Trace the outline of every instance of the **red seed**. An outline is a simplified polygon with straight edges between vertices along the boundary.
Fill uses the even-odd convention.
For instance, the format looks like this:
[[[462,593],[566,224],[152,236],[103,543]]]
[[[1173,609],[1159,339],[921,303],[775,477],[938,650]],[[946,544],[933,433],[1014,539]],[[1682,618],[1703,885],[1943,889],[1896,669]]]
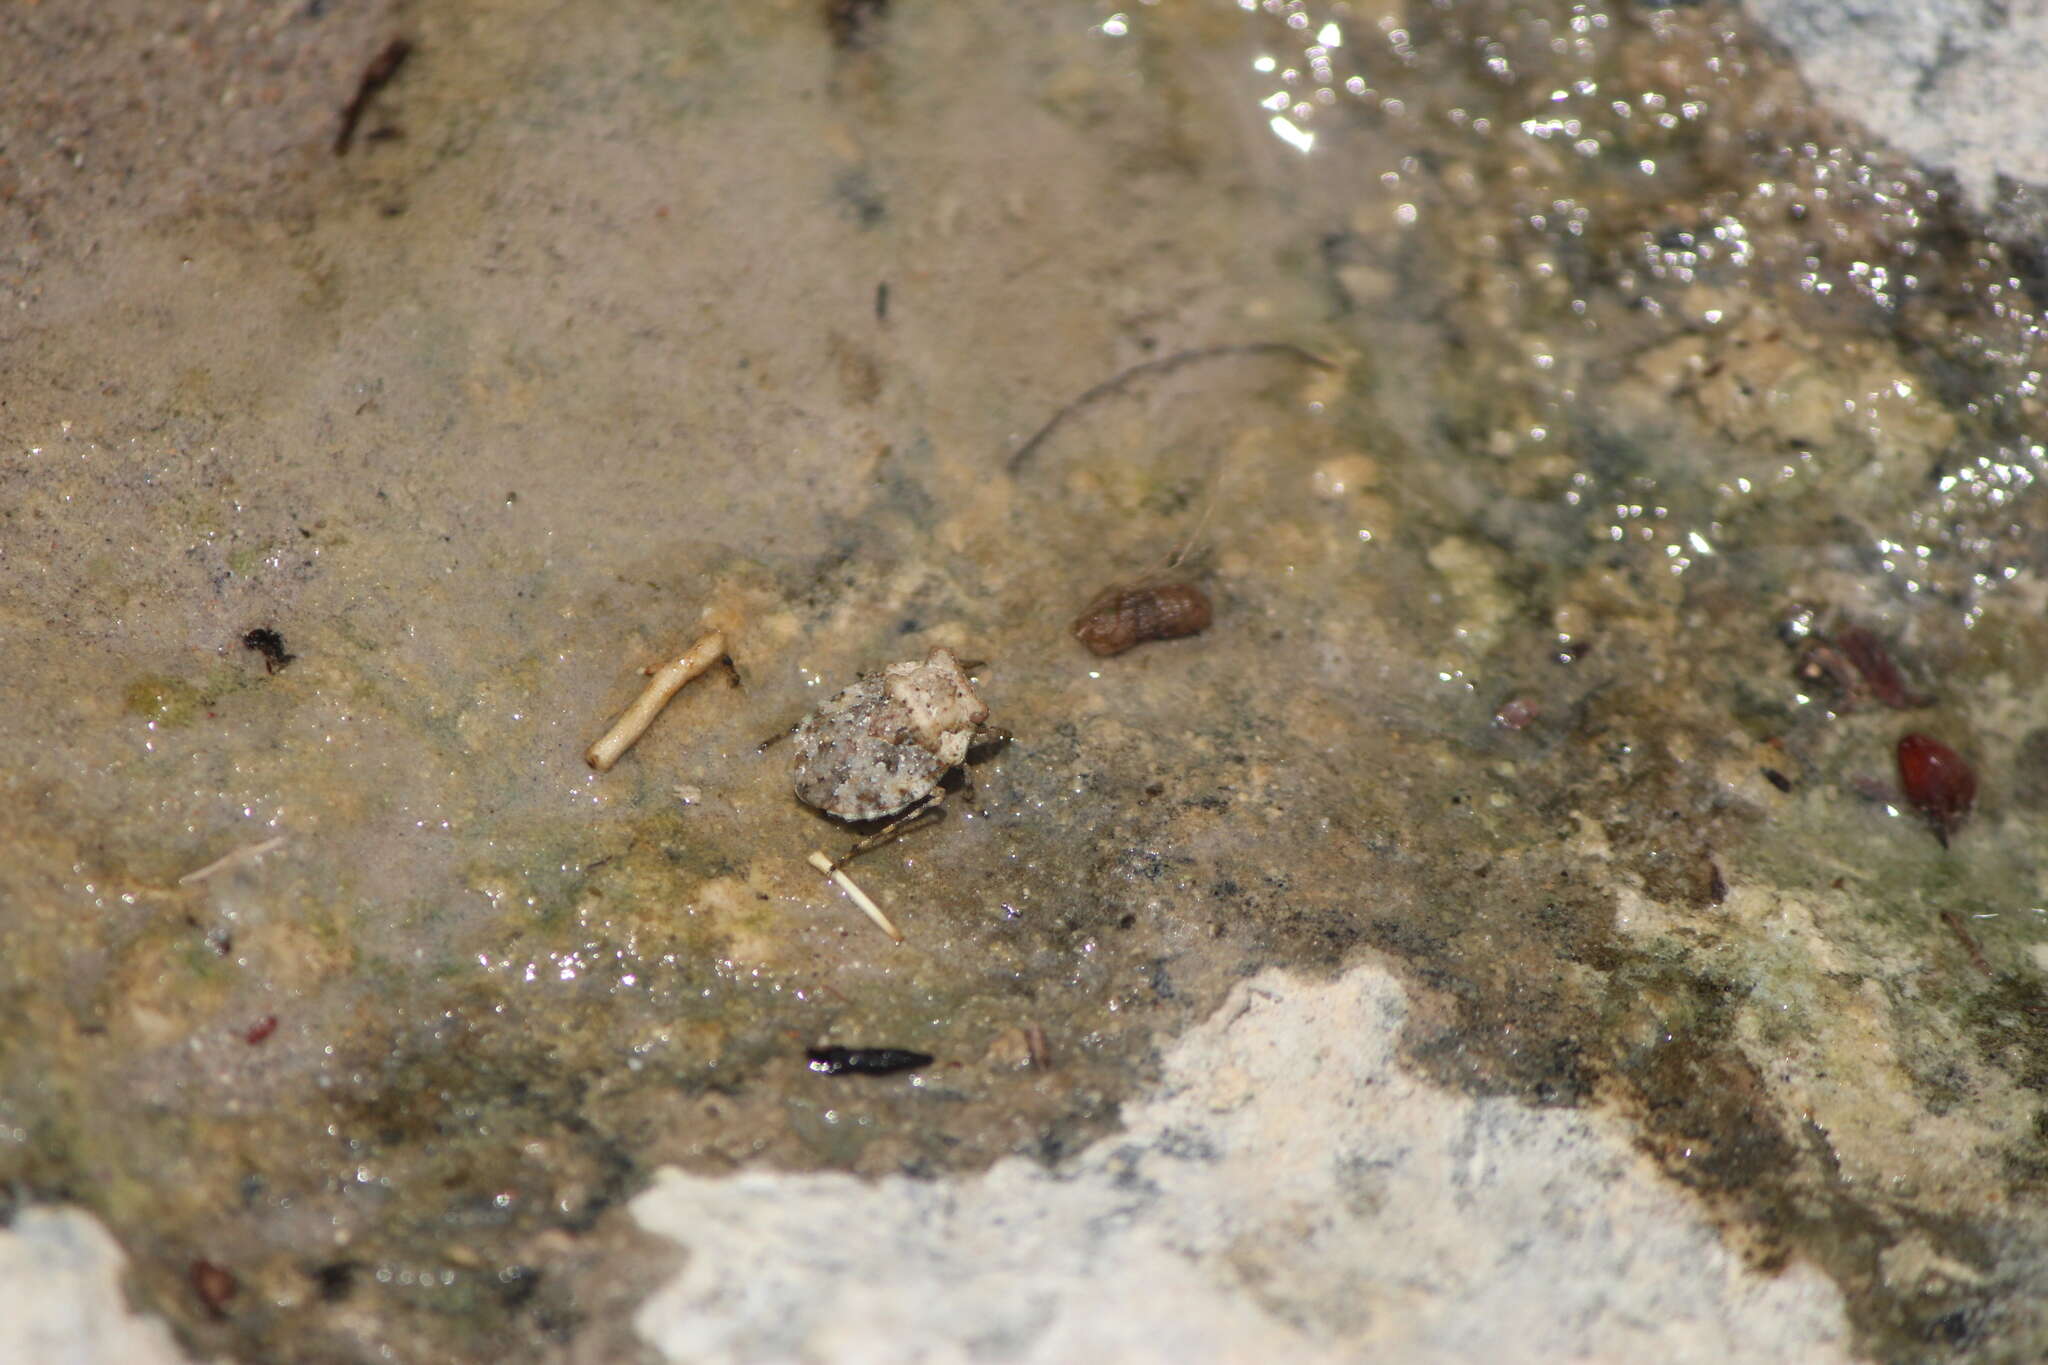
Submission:
[[[1896,755],[1900,779],[1907,801],[1923,816],[1944,848],[1973,807],[1977,789],[1976,776],[1966,761],[1951,748],[1923,734],[1911,733],[1899,740]]]
[[[239,1286],[235,1276],[228,1270],[208,1260],[199,1259],[192,1262],[188,1272],[192,1288],[210,1315],[217,1318],[225,1316],[226,1305],[238,1292]]]
[[[259,1019],[242,1033],[243,1041],[252,1046],[262,1043],[276,1030],[279,1021],[275,1015],[266,1015]]]

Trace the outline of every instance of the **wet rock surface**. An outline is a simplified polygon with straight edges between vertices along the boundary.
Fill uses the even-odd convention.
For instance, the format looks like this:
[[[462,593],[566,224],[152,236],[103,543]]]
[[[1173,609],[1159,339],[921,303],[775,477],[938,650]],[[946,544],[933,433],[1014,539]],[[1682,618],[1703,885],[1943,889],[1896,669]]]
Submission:
[[[1485,1102],[1591,1110],[1628,1131],[1754,1276],[1825,1274],[1866,1355],[1998,1359],[2039,1350],[2048,1054],[2041,784],[2042,331],[2010,246],[1917,172],[1812,105],[1793,68],[1726,8],[1069,6],[588,7],[220,5],[170,25],[149,6],[28,7],[5,17],[1,268],[0,614],[16,686],[5,716],[0,1177],[14,1202],[84,1205],[132,1258],[134,1292],[200,1355],[263,1359],[633,1359],[632,1312],[677,1259],[624,1210],[665,1165],[697,1179],[798,1171],[951,1183],[1017,1157],[1060,1172],[1160,1081],[1161,1054],[1256,973],[1387,969],[1403,982],[1402,1073]],[[803,861],[854,836],[796,803],[769,737],[861,674],[939,648],[987,662],[976,688],[1010,736],[931,823],[851,867],[907,934],[892,946]],[[1097,660],[1067,633],[1097,591],[1171,565],[1212,604],[1208,630]],[[614,771],[592,774],[581,753],[662,661],[707,627],[726,632],[738,678],[693,682]],[[1972,764],[1974,804],[1943,848],[1892,779],[1905,734],[1927,734]],[[1926,705],[1906,715],[1807,672],[1810,643],[1867,631]],[[820,1076],[805,1052],[836,1045],[930,1054],[914,1076]],[[335,155],[337,121],[395,35],[412,44]]]

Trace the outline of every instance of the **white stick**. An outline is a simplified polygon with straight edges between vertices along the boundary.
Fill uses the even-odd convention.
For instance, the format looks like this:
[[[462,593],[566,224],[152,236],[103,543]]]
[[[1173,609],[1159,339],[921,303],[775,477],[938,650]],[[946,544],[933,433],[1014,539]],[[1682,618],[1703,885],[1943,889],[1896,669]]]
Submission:
[[[812,866],[832,879],[865,914],[894,941],[900,944],[905,940],[903,935],[874,901],[822,852],[814,851],[806,859]]]
[[[186,885],[198,882],[226,869],[258,858],[284,845],[287,837],[279,835],[266,840],[234,849],[202,867],[178,878],[178,885]]]
[[[602,738],[590,747],[586,754],[587,763],[598,772],[609,771],[623,753],[637,741],[672,697],[687,683],[712,667],[726,653],[723,634],[714,630],[700,638],[679,658],[655,671],[640,695]]]

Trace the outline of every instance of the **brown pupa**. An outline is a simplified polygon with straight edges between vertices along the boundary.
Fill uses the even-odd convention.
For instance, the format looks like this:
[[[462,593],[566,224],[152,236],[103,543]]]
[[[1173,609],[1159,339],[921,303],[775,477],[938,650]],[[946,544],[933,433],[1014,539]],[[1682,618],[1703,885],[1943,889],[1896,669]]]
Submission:
[[[1212,619],[1211,605],[1205,594],[1193,584],[1168,582],[1135,586],[1113,586],[1098,594],[1072,626],[1074,636],[1097,656],[1110,657],[1143,642],[1188,636],[1206,629]]]

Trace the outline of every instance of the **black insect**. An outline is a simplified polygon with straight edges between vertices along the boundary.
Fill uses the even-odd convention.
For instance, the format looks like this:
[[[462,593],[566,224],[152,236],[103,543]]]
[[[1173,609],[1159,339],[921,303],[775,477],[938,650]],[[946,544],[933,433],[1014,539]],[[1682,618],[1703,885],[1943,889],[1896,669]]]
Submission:
[[[809,1069],[824,1075],[858,1074],[867,1075],[886,1075],[930,1066],[934,1059],[931,1055],[909,1050],[890,1048],[852,1048],[834,1045],[810,1050],[806,1053]]]

